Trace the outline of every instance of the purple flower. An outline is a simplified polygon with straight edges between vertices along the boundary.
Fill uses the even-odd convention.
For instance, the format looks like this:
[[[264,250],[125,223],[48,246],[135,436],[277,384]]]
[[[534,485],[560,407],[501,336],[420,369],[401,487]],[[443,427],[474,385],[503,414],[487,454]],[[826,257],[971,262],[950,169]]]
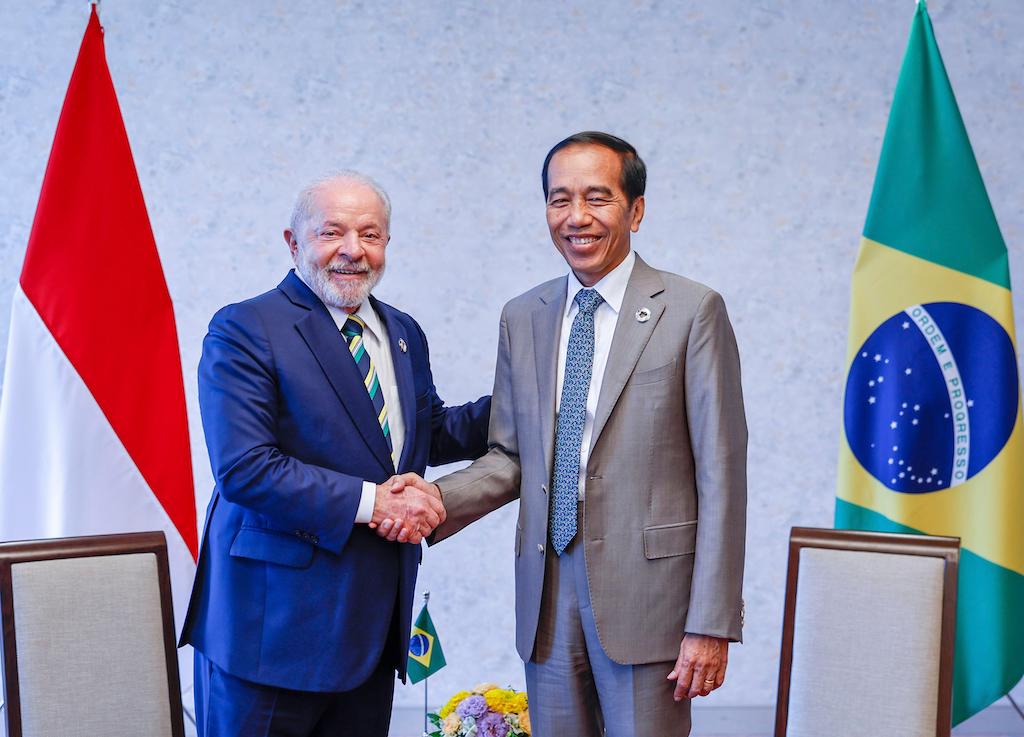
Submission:
[[[461,702],[458,706],[456,711],[462,718],[471,717],[478,719],[486,713],[487,709],[487,704],[485,698],[480,695],[472,695]]]
[[[506,737],[509,728],[502,715],[494,712],[489,712],[477,721],[478,733],[479,737]]]

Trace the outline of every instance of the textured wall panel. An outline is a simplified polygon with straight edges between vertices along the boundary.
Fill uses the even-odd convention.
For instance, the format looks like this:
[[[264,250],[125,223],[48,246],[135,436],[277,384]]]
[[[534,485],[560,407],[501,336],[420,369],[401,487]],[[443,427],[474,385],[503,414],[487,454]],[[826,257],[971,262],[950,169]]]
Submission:
[[[912,0],[748,2],[470,2],[176,1],[108,0],[102,4],[109,60],[176,309],[192,428],[198,502],[203,510],[211,485],[196,401],[195,371],[207,322],[217,307],[275,286],[290,263],[281,236],[295,191],[308,179],[332,167],[359,167],[381,179],[396,203],[388,272],[378,294],[418,317],[428,334],[439,391],[458,402],[490,390],[499,308],[510,297],[562,270],[546,235],[538,169],[548,146],[567,134],[585,128],[610,129],[635,143],[650,166],[647,216],[634,244],[649,262],[714,285],[725,296],[741,345],[751,437],[746,643],[732,652],[729,682],[708,704],[763,705],[774,701],[788,527],[794,524],[830,526],[840,421],[850,277],[892,94],[914,9]],[[19,270],[58,113],[86,20],[85,1],[7,3],[0,35],[0,356],[5,350],[10,297]],[[1024,8],[1011,0],[934,0],[931,10],[942,51],[1011,254],[1013,280],[1024,287],[1024,151],[1020,145],[1024,112]],[[512,556],[514,511],[508,508],[427,554],[421,576],[451,665],[431,681],[433,695],[485,679],[523,685],[512,642]],[[423,695],[419,687],[398,688],[397,703],[413,707]]]

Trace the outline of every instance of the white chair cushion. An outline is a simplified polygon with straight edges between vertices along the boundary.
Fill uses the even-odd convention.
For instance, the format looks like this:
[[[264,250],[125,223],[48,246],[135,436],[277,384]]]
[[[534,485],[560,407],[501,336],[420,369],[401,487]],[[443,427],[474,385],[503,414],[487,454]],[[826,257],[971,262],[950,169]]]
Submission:
[[[170,737],[171,731],[168,690],[156,557],[150,553],[17,563],[12,566],[13,596],[22,721],[24,737],[140,737]]]
[[[936,720],[944,560],[933,557],[808,548],[801,549],[795,618],[793,657],[787,736],[792,737],[934,737]]]

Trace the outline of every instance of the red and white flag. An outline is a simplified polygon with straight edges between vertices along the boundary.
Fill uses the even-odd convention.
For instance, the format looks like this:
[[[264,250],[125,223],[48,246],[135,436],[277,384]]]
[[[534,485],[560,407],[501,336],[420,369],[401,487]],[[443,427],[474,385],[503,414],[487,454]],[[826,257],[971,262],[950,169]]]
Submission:
[[[173,311],[112,81],[106,64],[102,29],[93,7],[59,120],[13,306],[0,405],[0,541],[163,529],[167,538],[177,624],[181,625],[195,569],[198,540],[183,379]],[[191,682],[191,670],[181,673],[184,687]]]

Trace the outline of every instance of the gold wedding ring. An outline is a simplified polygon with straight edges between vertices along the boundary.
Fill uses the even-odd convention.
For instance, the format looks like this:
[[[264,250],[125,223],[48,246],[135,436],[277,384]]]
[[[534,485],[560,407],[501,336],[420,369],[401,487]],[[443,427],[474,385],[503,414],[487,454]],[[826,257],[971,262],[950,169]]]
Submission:
[[[709,679],[705,679],[704,682],[706,684],[712,684],[716,681],[715,680],[714,678],[707,678]]]

